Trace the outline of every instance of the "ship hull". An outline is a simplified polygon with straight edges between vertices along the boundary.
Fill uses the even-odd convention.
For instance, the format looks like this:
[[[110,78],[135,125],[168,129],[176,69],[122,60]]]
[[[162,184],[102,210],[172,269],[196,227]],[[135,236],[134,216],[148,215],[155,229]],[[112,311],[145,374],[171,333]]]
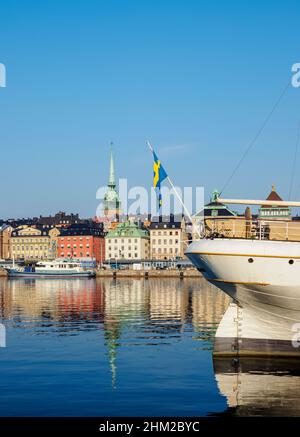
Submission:
[[[214,239],[216,240],[201,240],[192,244],[185,253],[206,279],[229,295],[234,301],[225,314],[216,333],[214,351],[215,355],[270,355],[300,355],[299,341],[300,321],[300,244],[290,242],[247,240]]]

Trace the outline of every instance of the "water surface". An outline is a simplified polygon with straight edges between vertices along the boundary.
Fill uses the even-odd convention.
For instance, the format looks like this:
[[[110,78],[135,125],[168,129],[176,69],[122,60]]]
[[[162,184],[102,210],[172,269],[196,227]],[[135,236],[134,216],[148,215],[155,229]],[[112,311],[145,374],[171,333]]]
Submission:
[[[264,378],[270,369],[264,369],[264,373],[247,369],[245,378],[244,369],[232,367],[232,361],[212,362],[213,337],[230,300],[221,292],[201,279],[164,279],[136,280],[86,279],[38,280],[22,279],[8,280],[4,278],[0,281],[0,318],[6,329],[7,348],[0,348],[0,411],[2,416],[203,416],[211,414],[235,414],[253,412],[264,415],[269,404],[285,405],[288,412],[291,401],[300,401],[299,377],[297,373],[290,374],[286,365],[280,372],[271,368],[273,378]],[[253,409],[262,391],[265,395],[258,411]],[[283,409],[274,408],[275,415]],[[287,379],[278,379],[283,373]]]

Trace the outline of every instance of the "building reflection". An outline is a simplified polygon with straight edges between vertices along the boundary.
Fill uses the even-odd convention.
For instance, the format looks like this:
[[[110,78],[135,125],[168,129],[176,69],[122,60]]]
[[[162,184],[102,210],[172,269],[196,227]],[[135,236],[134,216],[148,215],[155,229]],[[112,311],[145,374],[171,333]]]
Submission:
[[[36,332],[43,336],[45,331],[39,327],[43,321],[47,321],[48,326],[52,326],[57,335],[79,332],[86,329],[93,330],[102,330],[109,360],[112,378],[112,385],[115,386],[117,354],[118,348],[126,341],[135,345],[146,344],[152,345],[170,341],[169,336],[180,338],[185,329],[195,332],[194,339],[204,342],[203,347],[212,349],[215,330],[229,303],[228,297],[202,279],[189,279],[181,280],[169,278],[160,280],[155,279],[143,280],[123,279],[119,280],[107,279],[38,280],[30,279],[0,280],[0,317],[5,320],[16,320],[20,323],[30,320],[31,326],[37,326]]]
[[[214,358],[214,367],[215,375],[220,394],[226,397],[228,408],[223,414],[237,416],[300,416],[300,365],[299,360],[295,359],[281,358],[250,358],[244,357],[239,359],[223,358]]]
[[[17,280],[0,280],[0,317],[7,320],[17,314],[21,317],[39,318],[47,313],[49,318],[55,320],[69,319],[87,321],[97,320],[123,324],[134,323],[137,318],[147,319],[153,323],[163,321],[173,321],[176,326],[191,321],[196,331],[206,324],[218,323],[222,317],[229,303],[228,297],[206,282],[192,279],[182,281],[175,279],[155,280],[85,280],[81,279],[65,280],[51,280],[17,279]]]
[[[12,280],[0,279],[0,318],[8,327],[18,324],[25,328],[29,325],[34,327],[36,335],[45,335],[44,326],[51,327],[53,335],[75,335],[84,330],[97,330],[102,333],[111,374],[111,385],[116,388],[117,378],[118,350],[126,346],[150,346],[168,343],[181,338],[185,331],[189,330],[202,349],[212,349],[214,333],[229,303],[229,297],[204,281],[194,279],[176,280],[178,279],[120,280],[85,280],[81,279],[65,280]],[[246,358],[234,359],[224,358],[214,358],[215,376],[220,393],[226,398],[228,407],[224,414],[241,416],[258,415],[300,415],[300,365],[296,360],[266,358],[262,359]]]

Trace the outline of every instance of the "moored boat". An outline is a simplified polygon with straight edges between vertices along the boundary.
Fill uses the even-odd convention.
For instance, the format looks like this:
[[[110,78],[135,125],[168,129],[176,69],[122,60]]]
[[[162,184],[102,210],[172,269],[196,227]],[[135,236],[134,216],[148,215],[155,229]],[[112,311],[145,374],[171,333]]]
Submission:
[[[51,261],[43,261],[39,262],[32,266],[16,267],[6,268],[7,273],[9,278],[66,278],[95,277],[95,270],[87,270],[83,269],[80,263],[76,261],[70,260],[55,260]]]

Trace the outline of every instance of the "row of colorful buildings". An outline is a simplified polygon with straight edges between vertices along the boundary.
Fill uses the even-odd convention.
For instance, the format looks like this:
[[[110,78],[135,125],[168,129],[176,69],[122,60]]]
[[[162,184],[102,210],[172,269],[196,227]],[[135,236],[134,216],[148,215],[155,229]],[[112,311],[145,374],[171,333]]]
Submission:
[[[185,245],[189,237],[187,233],[184,219],[179,222],[172,219],[167,222],[153,222],[147,227],[142,223],[135,223],[129,220],[118,224],[105,233],[103,223],[88,221],[84,222],[62,227],[55,226],[49,227],[23,224],[15,228],[5,223],[0,229],[0,259],[33,260],[64,258],[72,258],[86,260],[92,259],[99,263],[110,260],[147,260],[151,259],[166,260],[183,257]]]
[[[166,217],[155,218],[147,217],[122,217],[121,203],[116,185],[113,155],[111,150],[109,180],[106,194],[104,198],[103,217],[95,217],[91,219],[81,219],[78,214],[67,214],[61,211],[53,216],[16,220],[12,219],[0,222],[0,259],[31,260],[49,260],[59,258],[71,258],[89,261],[94,260],[97,264],[113,260],[127,260],[133,262],[137,260],[173,260],[184,257],[184,252],[188,243],[194,237],[199,238],[193,231],[191,224],[187,224],[184,218]],[[258,216],[252,215],[248,207],[244,215],[240,215],[218,202],[218,193],[214,192],[209,203],[194,218],[196,227],[202,219],[209,234],[230,236],[233,230],[242,236],[248,238],[255,235],[258,220],[279,220],[288,222],[292,220],[290,208],[280,206],[282,200],[273,186],[267,200],[275,201],[273,206],[262,206],[259,211]]]

